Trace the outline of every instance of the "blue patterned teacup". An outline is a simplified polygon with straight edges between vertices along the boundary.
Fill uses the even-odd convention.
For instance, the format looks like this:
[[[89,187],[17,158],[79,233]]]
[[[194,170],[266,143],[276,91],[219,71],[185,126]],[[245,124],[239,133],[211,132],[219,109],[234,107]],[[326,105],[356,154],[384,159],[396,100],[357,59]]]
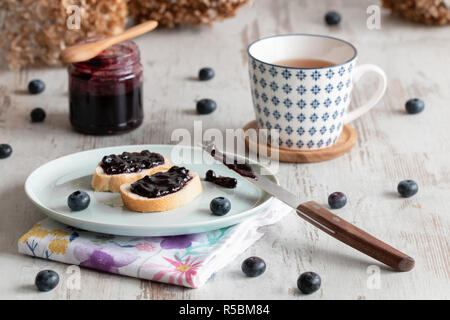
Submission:
[[[305,150],[321,149],[329,147],[337,141],[345,124],[356,119],[371,109],[382,97],[386,88],[386,76],[383,70],[376,66],[367,64],[355,67],[357,56],[357,49],[351,44],[343,40],[326,36],[303,34],[291,34],[274,36],[258,40],[249,45],[248,49],[249,61],[249,71],[254,108],[259,128],[271,130],[276,129],[279,133],[279,147],[288,149]],[[346,112],[351,98],[353,82],[358,80],[362,75],[372,70],[378,76],[379,80],[372,97],[363,105],[350,112]],[[331,62],[332,66],[311,68],[287,67],[276,63],[292,59],[317,59]]]

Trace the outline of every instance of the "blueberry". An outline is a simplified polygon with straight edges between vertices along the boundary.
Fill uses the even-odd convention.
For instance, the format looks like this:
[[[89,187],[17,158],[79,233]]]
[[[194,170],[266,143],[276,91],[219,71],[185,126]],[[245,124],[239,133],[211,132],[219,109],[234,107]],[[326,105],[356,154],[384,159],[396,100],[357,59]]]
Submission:
[[[35,284],[40,291],[49,291],[53,289],[58,285],[59,281],[59,276],[55,271],[49,270],[44,270],[39,272],[36,276],[35,280]]]
[[[424,109],[425,105],[423,101],[419,99],[415,98],[407,101],[405,105],[406,111],[410,114],[416,114],[422,112]]]
[[[310,294],[316,291],[320,288],[321,284],[321,279],[319,275],[313,272],[306,272],[302,274],[301,274],[297,281],[297,285],[300,291],[305,294]]]
[[[74,191],[68,198],[68,199],[67,203],[71,210],[74,211],[80,211],[85,209],[89,206],[90,202],[90,198],[88,194],[86,192],[82,191]]]
[[[326,20],[327,25],[335,25],[339,24],[341,19],[341,15],[337,12],[335,11],[331,11],[327,13],[326,12],[325,18],[325,22]]]
[[[46,111],[41,108],[36,108],[32,110],[30,114],[31,120],[33,122],[43,122],[46,116]]]
[[[197,106],[196,106],[198,114],[207,114],[211,113],[216,110],[217,106],[216,102],[214,100],[208,99],[202,99],[197,102]]]
[[[6,158],[10,156],[12,152],[12,149],[10,145],[8,144],[0,144],[0,159],[2,159]]]
[[[222,216],[226,214],[230,211],[231,207],[231,201],[224,197],[216,197],[211,201],[210,205],[210,209],[213,214],[220,216]]]
[[[249,277],[255,277],[259,276],[265,272],[266,268],[266,264],[264,260],[258,257],[249,257],[242,262],[241,268],[245,275]]]
[[[347,198],[345,194],[341,192],[335,192],[331,194],[330,194],[328,198],[328,202],[329,206],[333,209],[337,209],[341,208],[345,206],[347,201]]]
[[[397,189],[399,193],[401,196],[406,198],[410,197],[414,195],[418,192],[418,186],[416,182],[412,180],[403,180],[398,184]]]
[[[29,93],[34,94],[38,94],[44,91],[45,89],[45,84],[42,80],[36,79],[31,81],[30,81],[28,85],[28,89]]]
[[[204,81],[209,80],[213,78],[215,74],[213,69],[208,67],[204,67],[206,68],[202,68],[199,72],[199,80]]]

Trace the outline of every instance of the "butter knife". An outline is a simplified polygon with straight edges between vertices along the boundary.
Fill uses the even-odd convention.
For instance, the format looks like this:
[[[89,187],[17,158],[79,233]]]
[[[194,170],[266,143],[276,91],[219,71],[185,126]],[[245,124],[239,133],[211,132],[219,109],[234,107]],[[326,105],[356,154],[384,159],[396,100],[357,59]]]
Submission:
[[[243,175],[239,170],[233,170],[244,178],[269,194],[280,200],[296,210],[297,215],[321,230],[342,242],[367,255],[389,266],[397,271],[409,271],[414,268],[415,262],[413,258],[392,247],[334,214],[317,203],[313,201],[309,201],[301,203],[295,195],[270,180],[257,172],[253,172],[254,177],[251,177],[247,174]],[[225,165],[234,163],[234,159],[230,159],[225,155],[217,150],[213,143],[202,145],[203,150]]]

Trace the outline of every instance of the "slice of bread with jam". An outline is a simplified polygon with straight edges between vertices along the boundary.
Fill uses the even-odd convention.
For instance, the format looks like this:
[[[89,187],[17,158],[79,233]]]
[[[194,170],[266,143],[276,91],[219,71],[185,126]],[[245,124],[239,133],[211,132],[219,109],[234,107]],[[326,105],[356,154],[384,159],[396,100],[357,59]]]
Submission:
[[[174,166],[167,171],[156,173],[150,176],[146,176],[134,182],[124,184],[119,188],[124,206],[133,211],[142,212],[150,212],[167,211],[185,205],[189,203],[202,193],[202,187],[199,175],[195,172],[189,170],[183,167]]]
[[[118,155],[108,155],[104,157],[96,168],[92,180],[92,186],[95,191],[101,191],[120,192],[120,185],[138,180],[148,175],[154,174],[158,172],[169,170],[173,165],[170,159],[158,153],[154,153],[147,150],[131,152],[124,152]]]

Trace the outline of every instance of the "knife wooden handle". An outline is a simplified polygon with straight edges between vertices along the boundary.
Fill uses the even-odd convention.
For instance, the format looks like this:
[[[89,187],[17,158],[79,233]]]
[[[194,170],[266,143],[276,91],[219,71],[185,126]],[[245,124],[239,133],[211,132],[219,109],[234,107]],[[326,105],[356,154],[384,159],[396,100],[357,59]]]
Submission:
[[[398,271],[408,271],[414,268],[415,263],[414,259],[358,228],[352,224],[337,216],[313,201],[309,201],[300,205],[297,209],[321,224],[316,223],[299,214],[298,215],[330,235],[344,243],[369,256],[389,266]]]

